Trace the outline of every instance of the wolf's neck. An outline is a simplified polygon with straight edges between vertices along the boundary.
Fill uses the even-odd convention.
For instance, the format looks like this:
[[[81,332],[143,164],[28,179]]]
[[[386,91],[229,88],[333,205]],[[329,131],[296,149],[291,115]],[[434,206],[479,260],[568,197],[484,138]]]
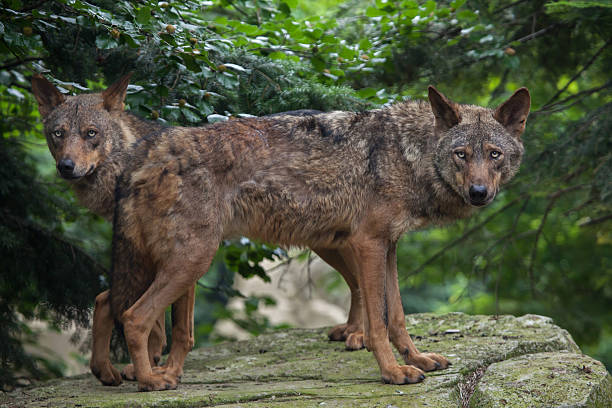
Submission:
[[[127,113],[122,113],[117,121],[112,138],[112,148],[109,155],[93,174],[74,183],[73,188],[79,201],[90,210],[108,220],[112,221],[115,205],[115,193],[117,178],[121,175],[125,168],[131,152],[138,141],[155,133],[159,133],[164,127],[155,123],[146,121]]]

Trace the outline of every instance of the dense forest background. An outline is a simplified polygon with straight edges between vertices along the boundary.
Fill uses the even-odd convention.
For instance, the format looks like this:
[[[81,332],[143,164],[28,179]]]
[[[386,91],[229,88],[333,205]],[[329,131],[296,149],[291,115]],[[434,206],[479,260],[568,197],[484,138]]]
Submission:
[[[25,378],[44,378],[62,373],[62,363],[26,351],[24,346],[36,343],[36,336],[26,323],[33,319],[48,320],[58,331],[74,322],[86,328],[94,296],[108,285],[105,276],[109,263],[110,224],[77,205],[67,183],[59,179],[47,148],[29,79],[41,71],[67,94],[100,90],[126,72],[134,72],[127,99],[129,109],[152,120],[193,126],[243,115],[260,115],[302,108],[363,110],[406,98],[425,98],[427,85],[434,84],[454,101],[495,107],[521,85],[530,88],[533,108],[523,137],[527,152],[519,175],[498,197],[493,204],[470,219],[445,228],[416,232],[403,237],[398,252],[401,289],[406,312],[443,311],[548,315],[572,334],[583,350],[612,368],[612,81],[612,5],[606,1],[472,1],[350,0],[303,1],[231,0],[161,2],[154,1],[0,0],[0,384],[7,388]],[[224,243],[209,274],[200,281],[196,308],[197,344],[206,344],[215,320],[230,317],[255,334],[271,325],[257,314],[257,305],[274,299],[245,298],[247,316],[233,316],[222,307],[231,296],[242,296],[231,288],[235,274],[267,279],[260,260],[287,258],[286,250],[244,240]]]

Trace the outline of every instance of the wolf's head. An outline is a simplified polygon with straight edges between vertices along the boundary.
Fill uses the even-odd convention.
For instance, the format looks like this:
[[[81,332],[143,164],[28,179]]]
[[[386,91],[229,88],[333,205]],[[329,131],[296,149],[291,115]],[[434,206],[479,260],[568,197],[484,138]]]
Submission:
[[[121,130],[117,120],[117,115],[124,110],[124,102],[130,75],[124,76],[117,82],[101,93],[66,96],[59,92],[57,88],[41,75],[35,75],[32,79],[32,91],[39,104],[39,110],[43,119],[45,136],[50,150],[56,161],[56,165],[59,173],[63,178],[74,181],[93,174],[96,170],[110,155],[121,134]]]
[[[520,88],[506,101],[494,110],[470,105],[459,105],[450,101],[432,86],[429,86],[429,98],[435,118],[435,132],[438,142],[434,160],[435,169],[441,178],[468,203],[474,206],[484,206],[493,200],[499,189],[500,185],[510,180],[518,170],[523,152],[523,147],[520,137],[524,130],[530,107],[530,96],[527,88]]]

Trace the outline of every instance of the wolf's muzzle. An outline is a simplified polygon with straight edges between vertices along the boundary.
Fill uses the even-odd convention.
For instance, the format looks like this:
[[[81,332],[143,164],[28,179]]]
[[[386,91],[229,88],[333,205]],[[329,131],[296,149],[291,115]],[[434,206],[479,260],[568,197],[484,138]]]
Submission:
[[[472,185],[469,189],[469,193],[470,203],[476,206],[480,206],[484,205],[488,203],[487,196],[488,198],[488,192],[486,186],[482,185]]]
[[[75,178],[74,174],[75,164],[72,160],[68,158],[65,158],[60,160],[57,164],[57,168],[61,176],[68,179]]]

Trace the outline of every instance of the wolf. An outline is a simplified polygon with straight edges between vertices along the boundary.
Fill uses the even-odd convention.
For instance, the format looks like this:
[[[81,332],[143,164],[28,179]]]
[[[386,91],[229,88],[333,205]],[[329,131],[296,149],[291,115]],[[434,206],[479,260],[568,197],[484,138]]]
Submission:
[[[97,111],[87,111],[88,104],[78,103],[72,106],[73,111],[65,110],[56,113],[55,120],[62,124],[53,132],[45,131],[49,149],[56,160],[58,174],[71,185],[78,200],[92,212],[111,222],[114,214],[116,179],[124,165],[120,161],[128,155],[128,151],[136,140],[143,136],[126,129],[115,129],[105,135],[106,139],[101,147],[96,141],[93,148],[78,132],[59,134],[72,126],[81,126],[76,120],[77,114],[82,121],[83,115],[87,115],[87,120],[99,122],[102,118],[97,117]],[[93,337],[92,357],[90,361],[91,369],[104,385],[117,385],[121,383],[122,378],[134,379],[133,366],[128,364],[120,373],[110,364],[109,353],[110,339],[113,328],[113,321],[110,311],[110,293],[107,289],[95,298],[94,332],[101,334]],[[69,99],[56,90],[50,82],[40,75],[35,75],[32,79],[32,90],[39,104],[39,110],[43,119],[47,118],[50,112],[50,108]],[[156,366],[160,361],[162,349],[166,347],[165,320],[162,314],[153,327],[149,339],[150,361],[152,366]],[[74,171],[75,161],[79,163],[92,162],[97,164],[87,172]],[[193,345],[193,330],[191,326],[190,341]],[[137,130],[146,132],[145,127]],[[107,92],[112,92],[112,86]]]
[[[102,309],[106,315],[93,327],[94,337],[106,342],[108,321],[115,318],[123,327],[140,391],[176,389],[190,343],[188,327],[194,283],[206,272],[221,240],[239,235],[287,246],[309,247],[343,275],[356,295],[351,314],[339,337],[363,331],[363,345],[374,354],[384,382],[395,384],[422,382],[425,371],[448,368],[449,360],[440,354],[418,352],[406,329],[397,280],[396,247],[399,237],[406,231],[453,222],[492,202],[501,186],[517,173],[523,153],[522,137],[530,107],[530,94],[522,87],[495,110],[452,102],[430,85],[428,91],[429,103],[408,100],[377,110],[247,118],[195,128],[167,127],[137,118],[124,110],[124,100],[129,80],[126,76],[102,93],[64,97],[48,81],[34,77],[32,86],[42,115],[49,145],[64,178],[114,177],[115,193],[100,212],[113,208],[113,230],[111,288],[104,304],[96,304],[94,315]],[[149,337],[162,312],[170,305],[181,324],[173,324],[173,343],[165,367],[154,367],[149,356]],[[116,142],[132,143],[111,160]],[[397,348],[406,365],[397,364],[390,344]],[[84,154],[71,156],[79,144]]]

